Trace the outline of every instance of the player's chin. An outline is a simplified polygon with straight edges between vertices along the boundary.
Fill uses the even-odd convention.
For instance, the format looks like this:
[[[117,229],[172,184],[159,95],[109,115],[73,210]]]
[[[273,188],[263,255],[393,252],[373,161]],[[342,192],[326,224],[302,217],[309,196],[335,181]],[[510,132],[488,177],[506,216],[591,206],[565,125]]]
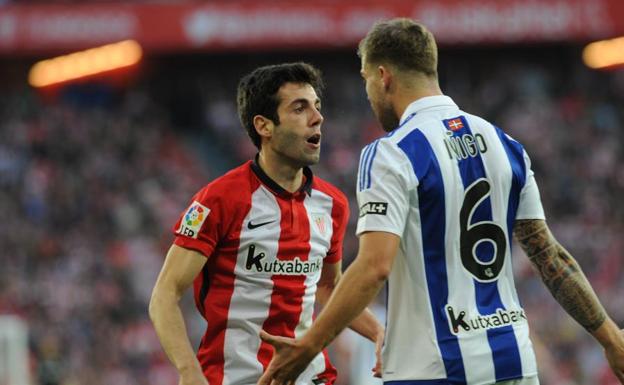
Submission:
[[[320,149],[318,150],[313,152],[309,152],[303,155],[302,159],[305,164],[309,166],[312,165],[319,163],[320,159]]]

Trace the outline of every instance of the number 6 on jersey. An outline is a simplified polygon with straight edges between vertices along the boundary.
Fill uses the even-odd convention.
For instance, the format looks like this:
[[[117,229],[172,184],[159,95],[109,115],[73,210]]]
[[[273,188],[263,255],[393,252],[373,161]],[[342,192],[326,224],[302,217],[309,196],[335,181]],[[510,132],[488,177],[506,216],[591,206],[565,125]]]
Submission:
[[[507,246],[507,242],[505,234],[502,228],[492,221],[483,221],[471,224],[471,220],[476,209],[490,194],[490,184],[484,177],[477,180],[467,188],[464,195],[464,199],[460,213],[460,251],[462,263],[466,270],[475,277],[475,279],[481,282],[491,282],[496,280],[502,269],[504,262]],[[488,242],[492,244],[494,249],[494,256],[489,262],[485,262],[479,259],[476,252],[478,245],[483,242]]]

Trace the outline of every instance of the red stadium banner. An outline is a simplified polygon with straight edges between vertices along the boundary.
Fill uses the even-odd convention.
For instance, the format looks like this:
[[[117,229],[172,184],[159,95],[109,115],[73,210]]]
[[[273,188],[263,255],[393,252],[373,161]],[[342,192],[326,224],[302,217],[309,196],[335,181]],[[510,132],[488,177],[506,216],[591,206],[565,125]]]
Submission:
[[[126,39],[137,39],[147,52],[179,52],[192,50],[217,51],[256,49],[332,47],[353,47],[376,20],[400,16],[417,19],[429,27],[442,45],[505,43],[584,41],[624,35],[624,0],[441,0],[437,1],[369,0],[334,2],[326,0],[309,3],[298,3],[281,0],[264,1],[239,1],[196,3],[101,3],[8,5],[0,6],[0,54],[44,54],[85,48]]]

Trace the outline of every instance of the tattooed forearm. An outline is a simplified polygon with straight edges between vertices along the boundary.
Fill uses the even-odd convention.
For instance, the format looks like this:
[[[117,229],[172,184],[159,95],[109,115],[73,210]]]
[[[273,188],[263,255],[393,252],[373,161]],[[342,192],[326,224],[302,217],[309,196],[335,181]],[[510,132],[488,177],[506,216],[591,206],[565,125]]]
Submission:
[[[515,225],[513,233],[553,296],[572,317],[590,332],[595,331],[606,319],[605,311],[576,261],[554,238],[543,220],[518,220]]]

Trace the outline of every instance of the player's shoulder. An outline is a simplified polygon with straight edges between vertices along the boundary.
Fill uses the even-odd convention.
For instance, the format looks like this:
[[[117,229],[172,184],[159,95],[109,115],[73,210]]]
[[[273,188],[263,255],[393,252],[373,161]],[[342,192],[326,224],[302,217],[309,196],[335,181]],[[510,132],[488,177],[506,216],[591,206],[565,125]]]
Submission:
[[[394,175],[399,176],[399,179],[403,179],[405,174],[409,174],[411,168],[410,149],[405,147],[399,137],[404,136],[403,132],[393,131],[387,135],[376,140],[371,143],[362,150],[358,169],[357,186],[358,193],[371,188],[374,181],[386,180],[382,183],[389,183],[386,177],[390,175]],[[410,143],[408,147],[413,146]]]
[[[462,113],[466,118],[470,127],[473,128],[477,128],[480,130],[485,130],[497,135],[503,139],[507,139],[511,140],[516,141],[501,128],[496,124],[480,116],[469,113],[462,111]]]
[[[344,193],[337,187],[331,183],[319,177],[314,176],[312,187],[313,190],[317,190],[331,197],[336,204],[348,207],[348,199]]]
[[[483,133],[488,144],[496,143],[504,148],[508,156],[510,156],[520,162],[527,162],[528,155],[522,143],[513,137],[503,129],[494,123],[479,116],[471,114],[464,113],[473,132]]]
[[[420,114],[414,113],[406,118],[397,128],[388,133],[384,136],[378,139],[379,145],[383,150],[400,157],[404,154],[403,148],[406,143],[424,143],[429,141],[425,132],[438,129],[440,122],[437,115],[425,114]]]
[[[250,176],[251,170],[251,160],[241,165],[216,178],[208,183],[196,193],[196,200],[203,201],[213,200],[217,199],[223,202],[234,202],[240,200],[248,200],[251,189],[251,180]]]
[[[362,167],[369,167],[374,163],[383,163],[387,166],[399,166],[403,163],[408,162],[405,152],[401,147],[403,139],[412,131],[402,126],[375,140],[364,147],[361,154]]]
[[[489,131],[493,133],[497,133],[500,129],[495,125],[484,117],[467,112],[462,110],[460,113],[464,118],[467,122],[469,127],[474,130],[474,129],[478,129],[480,131]]]

